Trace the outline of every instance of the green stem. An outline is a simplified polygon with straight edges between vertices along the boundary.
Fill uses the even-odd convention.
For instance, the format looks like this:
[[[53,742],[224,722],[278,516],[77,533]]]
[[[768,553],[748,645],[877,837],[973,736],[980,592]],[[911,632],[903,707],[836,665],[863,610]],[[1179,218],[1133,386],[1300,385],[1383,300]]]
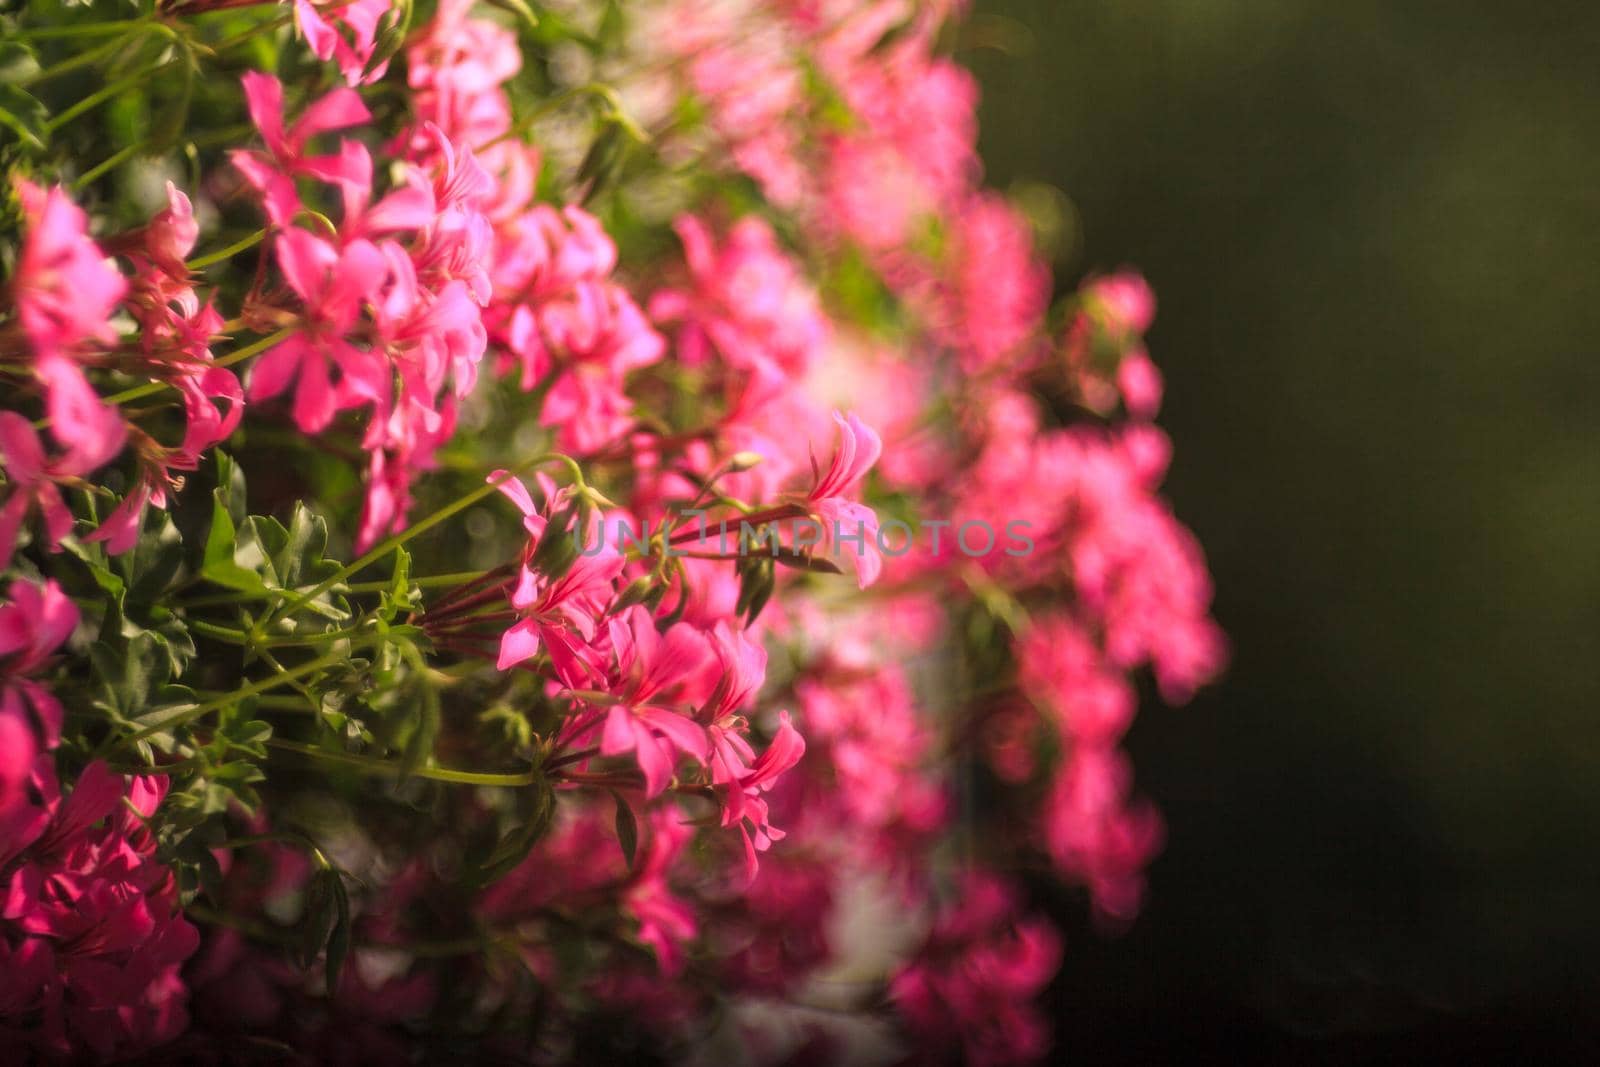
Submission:
[[[44,132],[53,132],[83,114],[141,84],[152,75],[179,61],[172,59],[144,68],[107,85],[85,97],[61,112],[53,116],[42,125]]]
[[[89,66],[114,53],[125,45],[125,40],[118,39],[79,53],[48,67],[42,68],[18,83],[25,87],[31,86],[85,66]]]
[[[294,18],[293,14],[284,14],[269,20],[224,40],[211,47],[216,52],[221,52],[237,46],[265,33],[274,31],[288,24]]]
[[[270,738],[265,742],[268,747],[295,753],[312,758],[357,768],[366,773],[384,776],[403,777],[405,773],[399,763],[389,760],[349,753],[333,752],[313,746],[278,738]],[[410,772],[412,776],[453,784],[517,788],[533,785],[543,777],[535,770],[514,774],[500,774],[422,767]]]
[[[360,626],[298,635],[279,635],[252,639],[251,634],[241,630],[218,625],[202,620],[190,619],[186,624],[193,632],[222,642],[248,647],[283,647],[314,646],[371,635],[363,633]]]
[[[186,268],[191,271],[197,271],[216,263],[227,259],[260,243],[266,237],[266,229],[255,232],[221,250],[192,259],[185,264]]]
[[[345,662],[348,658],[348,653],[337,652],[324,655],[273,676],[240,687],[222,696],[185,709],[162,721],[145,727],[123,740],[129,743],[136,743],[149,737],[181,726],[254,695],[292,682],[297,679]],[[118,742],[112,737],[102,749],[109,748]]]
[[[46,121],[41,128],[46,132],[53,132],[84,113],[138,85],[154,74],[188,60],[191,54],[184,54],[149,66],[108,84]],[[294,16],[282,15],[206,48],[213,55],[246,42],[263,33],[269,32],[287,24]],[[136,20],[150,29],[176,38],[176,33],[169,27],[161,23],[144,20]],[[83,57],[73,57],[81,62]]]
[[[84,173],[73,182],[74,190],[80,190],[86,187],[101,176],[125,162],[145,147],[144,142],[140,141],[124,148]]]
[[[305,835],[289,831],[277,830],[231,838],[214,847],[222,849],[231,850],[263,844],[277,843],[292,845],[308,853],[320,868],[331,870],[335,869],[334,865],[323,851],[315,842]]]
[[[210,366],[220,368],[226,368],[261,353],[288,338],[299,327],[285,327],[268,336],[214,361]],[[158,393],[171,387],[167,382],[149,382],[117,393],[105,398],[107,403],[119,405]]]
[[[193,609],[231,605],[273,599],[284,594],[283,590],[267,590],[259,592],[242,591],[216,594],[193,598],[177,602],[174,606],[183,609]],[[436,588],[452,588],[480,579],[494,572],[495,568],[482,571],[458,572],[448,574],[421,576],[410,579],[410,585],[423,589]],[[387,593],[393,586],[392,579],[346,584],[345,589],[352,594]]]
[[[262,709],[316,713],[317,709],[308,705],[304,697],[272,694],[261,694],[256,697],[256,707]],[[219,691],[201,691],[201,694],[212,697],[220,695]]]
[[[85,36],[98,36],[119,33],[124,30],[144,23],[146,18],[135,19],[115,20],[68,26],[51,26],[35,28],[26,28],[16,31],[16,36],[22,39],[39,40]]]
[[[419,577],[410,579],[410,584],[418,588],[449,588],[482,578],[490,571],[471,571]],[[352,583],[346,586],[347,590],[353,593],[363,593],[386,592],[393,587],[392,581],[376,581],[374,582]]]
[[[211,367],[226,368],[251,357],[279,343],[293,333],[298,327],[286,327],[274,333],[211,363]],[[168,382],[153,381],[138,386],[134,386],[105,398],[105,402],[112,405],[120,405],[159,393],[172,387]],[[50,420],[48,416],[33,421],[34,429],[42,429],[50,426]]]

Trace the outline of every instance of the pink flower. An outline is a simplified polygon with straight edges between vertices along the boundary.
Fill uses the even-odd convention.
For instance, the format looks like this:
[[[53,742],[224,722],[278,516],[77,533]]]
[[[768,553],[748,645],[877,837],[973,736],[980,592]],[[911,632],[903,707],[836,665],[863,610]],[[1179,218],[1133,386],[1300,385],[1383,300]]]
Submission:
[[[717,682],[701,709],[701,718],[709,723],[709,761],[713,783],[720,788],[723,799],[722,825],[739,827],[746,855],[746,882],[754,879],[758,871],[757,852],[769,849],[772,842],[783,838],[784,833],[769,824],[767,803],[762,797],[781,776],[797,764],[805,752],[805,742],[793,726],[788,711],[779,712],[779,727],[767,747],[758,758],[745,736],[749,726],[739,712],[753,701],[764,681],[767,657],[764,647],[742,632],[735,633],[721,620],[709,636],[716,661]]]
[[[47,757],[38,761],[30,784],[42,801],[37,818],[24,825],[9,817],[0,824],[0,867],[5,873],[5,898],[0,913],[0,941],[11,957],[0,971],[0,1040],[52,1057],[108,1060],[136,1054],[175,1038],[188,1025],[180,966],[198,947],[198,933],[179,914],[175,879],[155,857],[156,841],[143,823],[158,807],[168,787],[164,777],[134,778],[130,785],[99,761],[89,765],[64,801]]]
[[[406,158],[429,169],[436,164],[443,144],[458,145],[475,153],[488,180],[479,207],[493,222],[513,226],[529,210],[539,167],[539,152],[519,137],[506,137],[513,119],[510,100],[501,86],[521,70],[522,56],[515,32],[488,19],[468,18],[473,0],[449,0],[440,4],[433,20],[417,34],[407,52],[412,111],[417,124],[397,142]]]
[[[762,753],[750,765],[748,773],[740,776],[729,790],[724,808],[723,825],[738,825],[745,850],[745,883],[755,880],[759,870],[757,853],[767,851],[773,842],[784,839],[785,833],[770,824],[768,806],[763,796],[784,774],[798,765],[807,750],[804,740],[793,726],[788,711],[780,711],[778,730]]]
[[[1159,410],[1163,392],[1163,381],[1159,370],[1141,347],[1125,355],[1118,366],[1116,378],[1126,409],[1131,417],[1142,420],[1153,419]]]
[[[1018,919],[1015,895],[992,875],[970,871],[964,878],[959,897],[939,916],[921,957],[902,970],[891,982],[891,996],[908,1025],[908,1033],[931,1063],[955,1059],[954,1042],[964,1051],[960,1061],[982,1067],[1027,1064],[1042,1058],[1050,1048],[1050,1022],[1030,1003],[1042,992],[1060,964],[1060,936],[1042,919]]]
[[[677,358],[690,366],[702,365],[713,350],[732,367],[746,370],[765,364],[790,377],[801,378],[817,358],[828,337],[828,326],[814,290],[804,279],[795,263],[781,250],[769,225],[754,215],[738,221],[719,249],[705,223],[693,216],[682,216],[673,224],[682,243],[692,289],[660,289],[649,304],[651,316],[661,322],[681,321]]]
[[[62,498],[58,483],[75,481],[102,465],[121,448],[124,430],[120,416],[100,403],[75,366],[62,360],[58,367],[58,386],[50,393],[53,431],[76,444],[54,460],[48,457],[31,422],[14,412],[0,412],[0,464],[5,469],[9,493],[0,509],[0,560],[10,561],[21,525],[29,513],[37,509],[43,520],[44,544],[49,551],[59,551],[60,542],[72,532],[73,519]],[[104,419],[115,418],[114,426]]]
[[[380,354],[358,348],[347,339],[365,304],[384,275],[385,259],[377,247],[365,240],[354,241],[339,249],[303,230],[289,229],[275,238],[275,258],[292,291],[304,302],[305,312],[301,330],[263,354],[254,362],[249,382],[249,398],[253,403],[276,396],[297,380],[293,411],[297,425],[305,433],[319,433],[327,427],[338,410],[371,403],[386,408],[390,389],[387,362]],[[341,375],[336,383],[332,370]]]
[[[1126,676],[1106,664],[1101,651],[1079,623],[1062,613],[1035,618],[1017,644],[1018,683],[1024,694],[1051,716],[1069,743],[1114,744],[1132,723],[1137,698]]]
[[[1083,298],[1091,314],[1099,318],[1107,329],[1124,336],[1141,336],[1149,329],[1155,314],[1155,299],[1153,291],[1143,277],[1133,272],[1124,272],[1093,279],[1084,286]]]
[[[340,240],[347,242],[360,238],[373,238],[402,231],[421,231],[434,220],[437,211],[431,186],[420,172],[410,168],[406,169],[407,183],[392,191],[373,204],[373,165],[371,155],[365,146],[354,140],[342,139],[337,155],[323,160],[318,167],[318,177],[337,186],[341,194],[343,212],[339,227]]]
[[[145,229],[144,250],[151,260],[172,278],[181,280],[189,275],[184,261],[194,247],[199,236],[199,228],[190,199],[169,180],[166,184],[168,207],[153,217]]]
[[[684,824],[670,807],[652,809],[647,823],[648,831],[636,860],[636,869],[622,895],[622,906],[638,923],[638,939],[654,950],[662,974],[672,978],[682,972],[684,963],[683,943],[691,939],[697,931],[696,916],[688,902],[674,893],[666,879],[671,867],[693,835],[692,828]]]
[[[243,75],[242,82],[248,110],[266,145],[267,153],[239,150],[230,153],[231,162],[262,196],[267,217],[275,226],[287,226],[300,211],[300,201],[292,178],[300,173],[332,180],[338,173],[337,163],[328,157],[305,157],[306,142],[319,134],[367,122],[372,116],[351,89],[338,87],[307,107],[286,133],[282,117],[283,95],[281,83],[272,76],[250,70]]]
[[[1129,801],[1133,772],[1125,754],[1111,747],[1091,745],[1072,748],[1057,775],[1042,810],[1044,843],[1058,871],[1088,888],[1097,916],[1111,925],[1125,924],[1137,915],[1144,896],[1144,869],[1159,851],[1164,840],[1164,825],[1159,812],[1147,801]]]
[[[877,433],[853,414],[846,416],[835,412],[834,420],[839,430],[839,443],[826,473],[818,475],[813,457],[814,485],[804,498],[805,504],[821,520],[823,527],[823,550],[835,557],[842,555],[856,575],[859,587],[864,589],[876,581],[882,569],[882,558],[877,544],[878,524],[876,513],[869,507],[850,499],[881,454],[882,445]]]
[[[608,621],[614,665],[607,689],[615,701],[605,707],[600,744],[601,755],[613,756],[632,751],[644,776],[646,796],[654,798],[664,790],[681,755],[704,762],[709,754],[704,728],[672,706],[672,696],[701,669],[707,650],[703,636],[686,624],[678,623],[659,634],[648,611],[637,605]]]
[[[1119,392],[1129,415],[1137,420],[1152,420],[1160,406],[1162,387],[1161,376],[1143,347],[1142,338],[1155,318],[1155,295],[1142,277],[1130,271],[1094,278],[1084,284],[1079,295],[1078,312],[1068,326],[1064,341],[1065,358],[1084,403],[1094,411],[1106,412],[1115,406]]]
[[[557,430],[558,446],[582,454],[594,453],[619,440],[633,426],[632,403],[624,391],[624,380],[629,371],[660,361],[665,343],[626,291],[608,282],[581,285],[569,298],[546,308],[542,317],[543,342],[556,357],[557,377],[547,394],[540,422]]]
[[[47,547],[56,552],[61,540],[71,532],[73,522],[49,469],[43,447],[28,420],[13,412],[0,412],[0,456],[3,460],[10,491],[0,515],[0,557],[9,562],[20,526],[29,511],[37,508],[43,518]]]
[[[79,613],[74,603],[52,579],[40,585],[19,579],[10,583],[8,600],[0,606],[0,820],[25,799],[26,786],[37,756],[54,748],[59,742],[64,710],[49,689],[27,676],[38,672],[78,625]]]
[[[1050,289],[1049,271],[1036,257],[1027,220],[1001,196],[980,193],[958,208],[951,248],[946,252],[949,279],[941,288],[938,315],[941,319],[941,332],[958,351],[960,364],[968,373],[1021,360],[1026,344],[1042,323]]]
[[[86,340],[114,343],[116,336],[109,319],[128,288],[125,278],[109,263],[105,254],[87,234],[87,218],[58,185],[47,192],[19,177],[15,182],[27,229],[11,285],[19,320],[32,346],[40,356],[68,352]]]
[[[392,0],[334,0],[320,4],[310,0],[294,0],[296,25],[314,54],[323,61],[336,60],[341,73],[350,85],[373,83],[382,78],[387,69],[387,60],[373,64],[379,26],[393,11]]]
[[[502,637],[497,665],[502,671],[546,651],[559,678],[572,687],[584,686],[598,671],[598,655],[591,646],[596,637],[600,619],[614,595],[616,578],[622,573],[625,560],[602,536],[596,546],[581,545],[578,555],[565,572],[555,578],[538,573],[524,562],[509,600],[521,617]],[[499,488],[524,514],[524,525],[531,536],[529,555],[543,537],[569,537],[580,541],[579,531],[552,529],[522,482],[498,471],[491,474],[489,480],[503,479]],[[551,509],[559,509],[563,501],[551,497]]]
[[[790,53],[780,31],[756,18],[759,9],[744,9],[698,0],[677,0],[663,12],[659,34],[668,52],[679,60],[692,94],[707,112],[711,128],[727,144],[732,163],[757,181],[770,202],[792,209],[804,195],[807,183],[800,152],[805,132],[801,122],[806,106],[805,74],[798,57]]]

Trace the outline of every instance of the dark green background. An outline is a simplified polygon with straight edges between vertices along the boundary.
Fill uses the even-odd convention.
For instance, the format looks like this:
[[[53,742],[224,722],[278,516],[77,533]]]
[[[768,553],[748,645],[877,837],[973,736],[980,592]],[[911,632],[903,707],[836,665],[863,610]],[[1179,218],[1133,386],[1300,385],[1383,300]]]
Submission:
[[[1236,645],[1228,680],[1183,710],[1147,706],[1130,739],[1142,786],[1167,812],[1171,843],[1153,870],[1151,903],[1135,929],[1113,942],[1075,931],[1055,1003],[1062,1049],[1091,1061],[1215,1053],[1288,1062],[1430,1052],[1489,1058],[1530,1047],[1600,1060],[1596,840],[1600,838],[1600,351],[1600,7],[1591,3],[1378,3],[1371,0],[994,0],[979,3],[963,55],[984,82],[983,147],[992,183],[1039,179],[1065,190],[1076,212],[1056,268],[1067,285],[1086,270],[1137,264],[1153,282],[1161,304],[1149,347],[1169,378],[1165,424],[1177,442],[1169,495],[1207,547],[1219,590],[1215,611]]]

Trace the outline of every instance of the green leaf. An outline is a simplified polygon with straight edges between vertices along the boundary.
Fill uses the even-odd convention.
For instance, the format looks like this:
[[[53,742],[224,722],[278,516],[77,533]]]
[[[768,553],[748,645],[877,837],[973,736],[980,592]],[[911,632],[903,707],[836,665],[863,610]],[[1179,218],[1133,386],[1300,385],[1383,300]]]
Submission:
[[[824,557],[816,556],[786,547],[773,555],[776,563],[785,567],[809,572],[838,575],[843,573],[842,569],[835,563]]]
[[[132,720],[144,711],[173,674],[175,661],[185,649],[174,649],[168,636],[144,628],[124,618],[119,602],[107,602],[100,636],[89,648],[92,684],[96,705],[118,719]],[[192,643],[186,651],[192,655]]]
[[[168,105],[160,120],[152,130],[147,140],[149,151],[164,151],[172,147],[187,127],[194,93],[195,78],[198,68],[196,57],[186,38],[179,38],[185,62],[178,64],[180,72],[180,91],[176,99]]]
[[[425,682],[408,687],[415,696],[415,719],[403,750],[399,769],[402,780],[408,778],[431,758],[441,723],[439,692]]]
[[[611,795],[615,803],[615,829],[627,866],[631,870],[634,865],[638,841],[638,831],[636,818],[626,799],[618,792],[612,791]]]
[[[330,995],[336,992],[342,969],[349,950],[351,938],[351,918],[348,896],[338,871],[330,869],[334,910],[334,921],[326,942],[325,957],[325,973],[327,990]]]
[[[410,580],[411,555],[402,547],[396,549],[394,567],[388,588],[381,595],[378,616],[386,622],[392,622],[401,615],[419,612],[423,606],[421,592]]]
[[[541,21],[527,0],[487,0],[490,6],[509,12],[519,18],[526,29],[531,30],[537,29]]]
[[[74,539],[65,543],[64,547],[84,563],[95,583],[102,591],[119,604],[123,602],[126,586],[121,577],[111,571],[107,565],[107,559],[102,543],[85,544]]]
[[[225,490],[220,487],[213,491],[214,502],[211,523],[207,533],[201,571],[203,577],[210,582],[241,592],[256,593],[265,591],[266,587],[259,574],[236,563],[237,533],[229,506],[225,498]]]
[[[413,16],[413,0],[394,0],[383,27],[376,37],[372,56],[364,68],[363,75],[371,73],[394,57],[403,45],[409,32]]]
[[[49,117],[48,110],[42,102],[18,86],[9,82],[0,82],[0,125],[9,128],[24,145],[34,150],[45,150],[48,135],[45,125]]]
[[[318,582],[339,569],[322,558],[327,542],[327,529],[325,520],[301,503],[297,503],[282,547],[273,557],[274,566],[283,587],[292,589]]]
[[[479,888],[489,885],[520,865],[549,826],[554,813],[554,795],[548,783],[540,782],[526,789],[519,790],[519,802],[523,808],[521,819],[475,867],[464,879],[469,886]]]
[[[32,46],[21,40],[12,39],[0,41],[0,83],[14,83],[22,81],[37,73],[40,68]]]
[[[312,877],[307,888],[303,912],[296,945],[296,962],[303,968],[311,968],[329,939],[330,930],[337,922],[336,888],[343,890],[337,872],[328,867],[321,867]]]
[[[590,203],[614,183],[622,169],[631,139],[622,123],[609,117],[602,120],[600,132],[581,161],[575,183],[584,190],[581,196],[582,203]]]
[[[116,557],[116,565],[126,583],[128,601],[139,604],[153,604],[169,588],[183,564],[183,548],[181,536],[169,513],[165,509],[149,507],[143,516],[140,535],[133,549]]]

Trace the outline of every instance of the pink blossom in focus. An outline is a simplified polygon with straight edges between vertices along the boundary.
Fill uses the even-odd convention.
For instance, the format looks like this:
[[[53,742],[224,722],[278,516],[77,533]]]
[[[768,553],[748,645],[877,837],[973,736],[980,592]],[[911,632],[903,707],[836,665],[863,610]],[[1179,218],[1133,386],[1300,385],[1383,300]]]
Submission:
[[[384,259],[377,246],[360,239],[340,249],[306,231],[289,228],[274,240],[274,256],[291,290],[305,303],[306,316],[301,330],[264,353],[253,365],[247,392],[252,403],[275,397],[295,382],[294,419],[304,433],[318,433],[326,428],[340,409],[368,405],[387,406],[390,388],[386,366],[378,354],[355,347],[347,339],[366,299],[384,273]]]

